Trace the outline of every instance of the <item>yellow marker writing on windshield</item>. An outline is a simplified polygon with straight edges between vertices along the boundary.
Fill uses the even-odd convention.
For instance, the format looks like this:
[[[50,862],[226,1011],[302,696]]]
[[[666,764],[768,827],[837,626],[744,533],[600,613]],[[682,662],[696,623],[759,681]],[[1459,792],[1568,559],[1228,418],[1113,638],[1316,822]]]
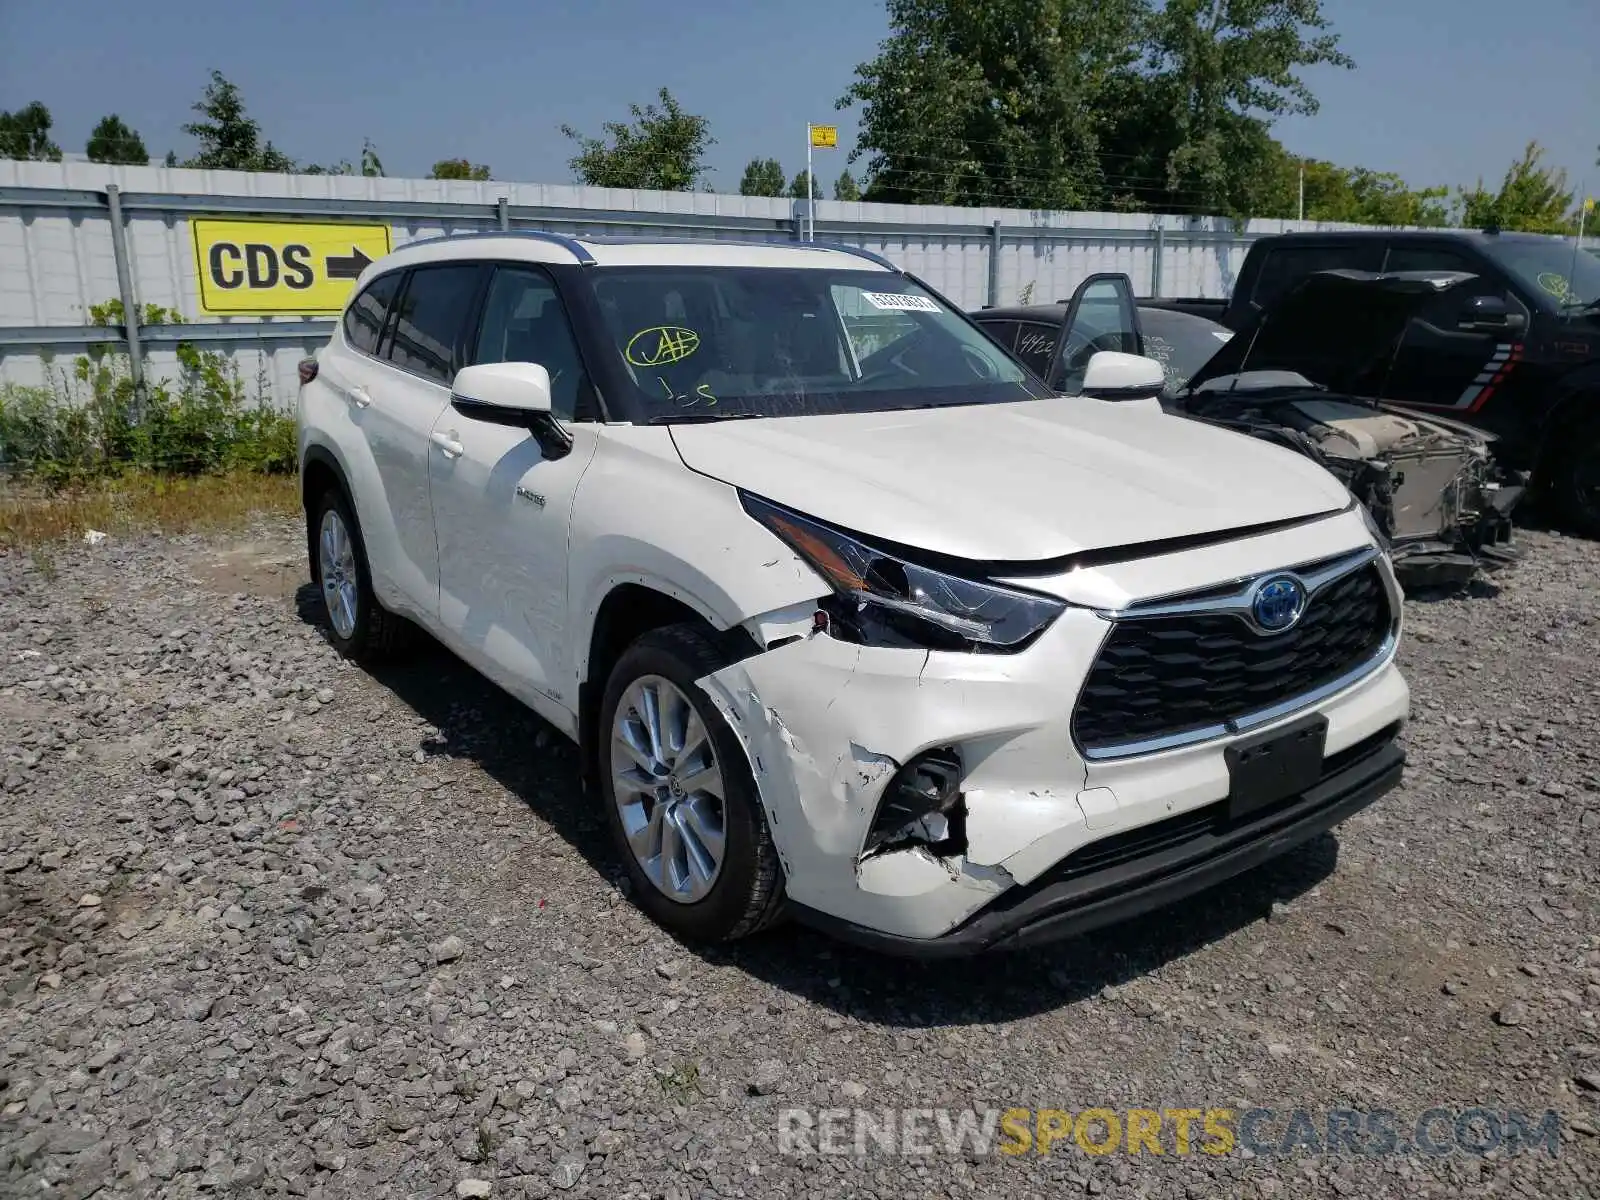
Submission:
[[[667,365],[681,361],[695,352],[701,339],[695,331],[683,327],[661,326],[641,330],[632,337],[625,348],[625,358],[632,365],[645,368]]]

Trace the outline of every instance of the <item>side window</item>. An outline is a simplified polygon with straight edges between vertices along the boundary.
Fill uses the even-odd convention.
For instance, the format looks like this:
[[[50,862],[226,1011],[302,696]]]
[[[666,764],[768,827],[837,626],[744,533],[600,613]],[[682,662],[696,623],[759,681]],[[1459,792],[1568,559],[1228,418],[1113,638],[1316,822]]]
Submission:
[[[396,365],[448,386],[460,358],[460,346],[481,273],[477,264],[415,268],[400,300],[395,321],[383,356]]]
[[[345,337],[353,348],[368,355],[375,354],[388,309],[395,297],[403,272],[395,271],[375,279],[356,299],[347,310],[344,320]]]
[[[1450,249],[1424,245],[1396,245],[1390,251],[1384,268],[1386,272],[1428,271],[1452,271],[1482,273],[1467,258]]]
[[[1484,274],[1485,268],[1459,252],[1445,247],[1397,245],[1391,249],[1384,268],[1385,272],[1432,271],[1464,272],[1476,275],[1476,279],[1452,290],[1451,296],[1458,306],[1462,298],[1479,295],[1494,295],[1515,302],[1515,298],[1499,283]]]
[[[1485,267],[1449,247],[1423,245],[1396,245],[1391,249],[1384,268],[1385,272],[1422,271],[1443,271],[1472,273],[1476,278],[1427,301],[1413,320],[1443,330],[1454,331],[1461,312],[1467,301],[1476,296],[1494,296],[1505,300],[1514,311],[1528,312],[1519,299],[1500,282],[1484,274]]]
[[[1252,299],[1258,306],[1266,306],[1291,291],[1309,275],[1322,270],[1345,269],[1376,271],[1382,270],[1384,245],[1379,239],[1364,239],[1337,245],[1316,245],[1310,246],[1278,245],[1268,250],[1256,279]]]
[[[1048,381],[1052,357],[1060,332],[1060,326],[1036,322],[1022,322],[1019,326],[1015,352],[1036,375]]]
[[[470,358],[471,363],[528,362],[544,366],[551,377],[553,414],[568,421],[576,418],[587,383],[576,341],[562,303],[551,279],[538,269],[497,267],[488,289],[477,344]]]

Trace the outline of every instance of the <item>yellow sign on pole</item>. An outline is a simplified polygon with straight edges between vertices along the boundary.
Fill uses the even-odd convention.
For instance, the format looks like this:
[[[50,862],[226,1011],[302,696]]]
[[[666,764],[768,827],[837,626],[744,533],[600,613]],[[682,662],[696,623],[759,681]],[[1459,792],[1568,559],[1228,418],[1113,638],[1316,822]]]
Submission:
[[[219,315],[332,315],[341,312],[356,278],[367,265],[391,252],[391,237],[388,225],[317,222],[191,219],[201,312]]]
[[[1584,202],[1584,210],[1587,212],[1594,212],[1596,205],[1596,199],[1592,197],[1587,197]]]
[[[826,126],[810,125],[811,145],[818,148],[836,148],[838,131],[836,126]]]

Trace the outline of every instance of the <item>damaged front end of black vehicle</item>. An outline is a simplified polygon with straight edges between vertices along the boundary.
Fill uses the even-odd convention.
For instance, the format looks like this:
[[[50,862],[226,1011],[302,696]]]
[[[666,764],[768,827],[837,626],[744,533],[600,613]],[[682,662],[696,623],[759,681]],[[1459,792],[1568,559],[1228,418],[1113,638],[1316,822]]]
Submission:
[[[1264,308],[1162,402],[1172,412],[1280,444],[1315,460],[1346,484],[1388,542],[1397,576],[1405,587],[1460,586],[1517,560],[1511,513],[1525,491],[1525,479],[1504,470],[1495,455],[1493,435],[1450,420],[1408,412],[1377,400],[1402,335],[1428,300],[1473,278],[1467,274],[1435,272],[1381,274],[1342,270],[1317,273],[1284,298]]]
[[[1508,471],[1495,453],[1496,437],[1462,423],[1390,405],[1381,399],[1396,353],[1412,321],[1425,321],[1429,303],[1475,278],[1470,274],[1442,272],[1375,273],[1333,269],[1310,276],[1296,289],[1257,311],[1239,332],[1157,300],[1134,301],[1131,282],[1123,272],[1090,275],[1069,298],[1052,304],[986,309],[970,315],[1063,396],[1095,395],[1083,386],[1087,361],[1100,349],[1145,355],[1161,363],[1167,381],[1159,402],[1167,412],[1274,442],[1314,460],[1341,480],[1365,507],[1378,534],[1387,540],[1398,578],[1406,587],[1461,586],[1516,560],[1511,513],[1525,492],[1525,475]]]

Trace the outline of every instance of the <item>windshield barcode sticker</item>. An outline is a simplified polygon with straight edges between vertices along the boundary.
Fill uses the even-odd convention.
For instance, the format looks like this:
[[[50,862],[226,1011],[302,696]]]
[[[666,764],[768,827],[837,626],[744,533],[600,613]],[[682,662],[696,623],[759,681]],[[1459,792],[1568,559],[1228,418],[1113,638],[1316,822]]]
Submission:
[[[860,293],[866,301],[878,309],[889,311],[917,311],[940,312],[939,306],[928,297],[904,294],[865,292]]]

